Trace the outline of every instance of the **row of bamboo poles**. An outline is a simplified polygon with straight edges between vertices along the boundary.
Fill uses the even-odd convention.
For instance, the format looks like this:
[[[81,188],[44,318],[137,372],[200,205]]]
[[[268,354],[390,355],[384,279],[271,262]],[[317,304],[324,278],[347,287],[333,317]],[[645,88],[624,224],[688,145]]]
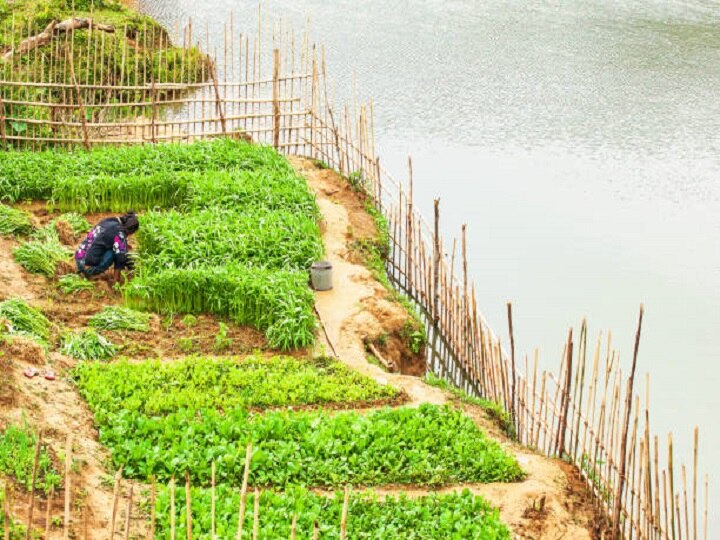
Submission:
[[[41,538],[48,540],[52,538],[91,540],[98,535],[97,523],[90,526],[92,509],[88,503],[77,504],[77,494],[73,490],[71,466],[72,462],[72,437],[68,436],[65,451],[65,465],[62,497],[56,497],[53,490],[44,495],[37,490],[40,454],[43,443],[42,433],[36,440],[31,484],[28,492],[15,491],[10,483],[6,482],[3,489],[3,504],[0,515],[4,540],[14,540],[22,535],[26,540]],[[169,492],[169,522],[159,528],[156,514],[157,504],[157,484],[154,476],[149,485],[148,516],[138,506],[139,502],[134,490],[144,487],[136,482],[128,482],[123,487],[122,468],[114,475],[111,515],[104,529],[103,537],[114,539],[118,537],[126,539],[142,537],[152,540],[163,538],[192,540],[194,534],[192,500],[192,487],[190,473],[185,473],[184,486],[179,484],[173,476],[167,487]],[[246,447],[243,481],[239,493],[239,503],[235,540],[246,538],[257,540],[260,534],[261,502],[262,489],[256,487],[252,489],[253,496],[252,527],[246,527],[248,505],[250,464],[252,457],[252,444]],[[209,538],[217,539],[216,490],[216,466],[212,462],[210,491],[211,497]],[[351,486],[345,486],[340,523],[336,524],[340,540],[347,539],[350,496],[352,492]],[[293,514],[289,521],[290,539],[294,540],[298,535],[298,514]],[[184,508],[180,508],[176,503],[177,489],[184,489]],[[317,540],[320,535],[320,522],[314,521],[312,539]],[[178,531],[177,517],[184,518],[185,534],[181,536]],[[62,517],[57,515],[58,499],[63,500]]]
[[[17,146],[120,144],[194,140],[218,136],[240,136],[273,146],[287,154],[299,154],[328,164],[359,185],[388,220],[391,248],[386,267],[392,282],[415,302],[425,322],[429,338],[428,369],[468,392],[499,403],[511,416],[518,441],[544,454],[565,458],[577,467],[596,505],[609,519],[610,538],[669,539],[708,539],[708,480],[698,470],[698,429],[694,430],[692,466],[676,465],[671,434],[661,440],[650,428],[648,375],[642,405],[636,381],[636,365],[642,322],[641,309],[631,370],[624,372],[609,335],[589,351],[586,324],[582,324],[578,337],[570,331],[556,372],[538,371],[538,356],[517,358],[512,327],[512,307],[508,304],[509,354],[481,314],[467,263],[468,241],[466,227],[461,228],[460,242],[445,243],[440,232],[440,203],[436,200],[431,224],[414,206],[412,161],[408,162],[407,181],[398,181],[382,165],[375,149],[373,103],[360,104],[356,98],[342,108],[335,105],[329,88],[324,51],[313,45],[306,32],[298,44],[294,34],[280,24],[267,31],[259,21],[256,37],[236,36],[232,19],[223,31],[222,48],[210,51],[208,33],[205,37],[205,57],[197,81],[192,78],[190,46],[202,47],[191,26],[175,33],[175,42],[184,45],[178,63],[161,71],[166,78],[147,81],[147,73],[126,69],[125,54],[99,70],[109,76],[77,80],[73,74],[79,65],[102,61],[103,33],[88,38],[96,46],[73,51],[72,40],[63,35],[48,46],[56,50],[38,49],[11,61],[31,63],[33,76],[18,80],[6,76],[0,83],[0,140],[4,147]],[[151,32],[146,39],[160,46],[145,49],[159,66],[168,61],[169,37]],[[42,66],[48,62],[63,62],[60,71],[70,76],[64,80],[44,80]],[[35,131],[8,133],[8,125],[19,122],[42,127]],[[60,119],[50,121],[37,111],[50,108]],[[704,484],[704,498],[697,497]]]

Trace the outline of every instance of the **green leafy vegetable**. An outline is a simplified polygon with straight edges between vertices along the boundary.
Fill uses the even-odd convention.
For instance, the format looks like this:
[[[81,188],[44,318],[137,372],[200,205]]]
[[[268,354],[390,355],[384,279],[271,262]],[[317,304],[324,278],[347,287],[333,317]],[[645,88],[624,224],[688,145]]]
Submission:
[[[39,310],[28,305],[27,302],[19,298],[11,298],[0,303],[0,320],[4,319],[9,321],[11,327],[9,333],[16,335],[26,335],[37,340],[46,345],[50,337],[51,323]],[[2,330],[2,326],[0,326],[0,333]]]
[[[92,329],[88,329],[78,332],[73,332],[65,334],[62,339],[61,352],[79,360],[106,360],[111,358],[117,353],[117,347],[103,336]]]
[[[6,205],[0,204],[0,236],[29,235],[32,231],[32,222],[28,213],[11,207]]]
[[[146,332],[150,330],[150,321],[151,317],[149,314],[137,311],[133,309],[119,306],[106,306],[102,311],[89,319],[88,324],[98,329],[109,330],[126,330]]]

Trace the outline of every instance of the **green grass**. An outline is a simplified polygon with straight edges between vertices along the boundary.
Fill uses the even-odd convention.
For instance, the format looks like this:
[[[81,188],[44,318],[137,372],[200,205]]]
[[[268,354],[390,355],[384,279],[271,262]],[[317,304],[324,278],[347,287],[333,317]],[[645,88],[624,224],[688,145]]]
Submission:
[[[227,317],[239,324],[251,324],[265,333],[271,347],[284,350],[309,346],[314,341],[315,321],[313,312],[314,296],[307,285],[307,275],[303,272],[274,271],[236,266],[221,266],[186,269],[162,270],[137,277],[125,287],[124,292],[128,306],[165,313],[182,313],[187,314],[212,313]]]
[[[145,332],[150,331],[150,323],[151,315],[128,308],[120,306],[106,306],[103,310],[89,319],[88,324],[96,329],[107,330],[125,330]]]
[[[0,203],[0,236],[7,236],[28,235],[32,232],[33,228],[30,215],[26,211],[19,210]]]
[[[78,332],[70,332],[65,334],[62,339],[61,352],[66,355],[81,360],[107,360],[113,357],[117,352],[117,348],[115,345],[93,329],[86,329]]]
[[[368,492],[351,494],[348,507],[347,538],[358,539],[406,540],[411,539],[436,540],[510,540],[510,532],[500,520],[499,513],[484,499],[465,490],[458,493],[443,495],[430,495],[413,499],[403,495],[380,498]],[[258,538],[262,540],[289,538],[293,513],[297,515],[297,538],[311,538],[315,521],[319,524],[320,538],[339,540],[344,495],[340,493],[326,497],[299,488],[283,493],[264,491],[260,496]],[[222,485],[216,489],[216,535],[220,540],[236,538],[238,523],[239,494],[237,489]],[[211,527],[211,493],[209,489],[193,488],[191,492],[193,527],[193,538],[209,538]],[[157,534],[166,539],[170,533],[170,489],[164,487],[159,489],[156,506]],[[177,488],[175,495],[175,518],[177,538],[186,538],[186,502],[184,489]],[[254,495],[250,494],[247,501],[243,531],[248,533],[252,530]]]
[[[470,395],[458,388],[453,386],[445,380],[438,377],[429,371],[424,379],[427,384],[448,391],[462,402],[480,407],[486,411],[491,418],[496,421],[499,427],[512,439],[516,438],[515,430],[511,415],[499,403]]]
[[[26,425],[22,426],[10,425],[0,432],[0,472],[13,478],[28,491],[32,484],[32,476],[37,435]],[[54,467],[46,445],[42,445],[38,465],[38,478],[36,482],[36,488],[48,493],[51,488],[58,489],[61,484],[62,478]]]
[[[25,335],[45,344],[50,340],[51,324],[49,320],[43,315],[41,311],[28,305],[23,299],[17,298],[11,298],[0,303],[0,320],[8,320],[12,328],[9,333],[12,335]],[[3,326],[0,326],[1,333]]]
[[[282,486],[292,485],[323,486],[401,484],[440,485],[465,482],[506,482],[522,479],[523,473],[515,459],[477,428],[472,420],[453,408],[422,405],[418,408],[382,409],[363,414],[347,411],[331,415],[324,412],[273,412],[257,415],[242,409],[233,409],[223,413],[210,409],[196,411],[184,409],[159,417],[141,415],[129,410],[101,417],[100,441],[111,449],[114,466],[122,466],[126,477],[147,480],[153,473],[162,481],[181,476],[188,470],[198,485],[209,485],[211,461],[218,461],[218,481],[239,485],[242,479],[245,445],[252,441],[254,448],[249,481],[255,485]]]
[[[95,411],[96,419],[102,424],[107,416],[124,410],[144,415],[162,415],[185,409],[193,411],[204,409],[229,410],[239,408],[265,408],[310,405],[368,405],[397,398],[400,392],[390,386],[380,385],[370,378],[356,372],[335,360],[324,358],[305,360],[281,356],[273,357],[251,356],[243,359],[235,358],[222,359],[197,357],[167,362],[157,360],[140,363],[121,361],[107,365],[98,363],[83,363],[75,369],[74,376],[82,395]]]

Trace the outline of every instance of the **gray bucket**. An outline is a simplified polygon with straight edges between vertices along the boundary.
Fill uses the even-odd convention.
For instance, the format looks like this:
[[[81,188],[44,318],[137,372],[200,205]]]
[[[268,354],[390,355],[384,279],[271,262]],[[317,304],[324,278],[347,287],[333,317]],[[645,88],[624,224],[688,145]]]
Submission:
[[[332,289],[332,264],[327,261],[319,261],[312,264],[311,269],[311,283],[314,290],[320,291],[324,291]]]

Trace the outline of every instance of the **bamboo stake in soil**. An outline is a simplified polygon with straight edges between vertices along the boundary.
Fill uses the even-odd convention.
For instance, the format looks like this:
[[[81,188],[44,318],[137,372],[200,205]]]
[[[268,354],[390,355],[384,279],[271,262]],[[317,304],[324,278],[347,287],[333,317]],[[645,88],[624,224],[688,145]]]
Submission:
[[[30,499],[27,522],[27,526],[25,538],[29,540],[31,535],[33,518],[35,499],[35,485],[36,485],[40,454],[42,433],[39,433],[37,439],[35,450],[32,475],[30,490]]]
[[[150,526],[149,536],[150,540],[154,540],[155,538],[156,507],[156,479],[155,475],[152,475],[151,486],[151,494],[150,503],[151,507]]]
[[[253,525],[252,536],[253,540],[257,540],[259,532],[259,520],[260,498],[260,490],[256,487],[254,491],[254,497],[253,520]]]
[[[129,540],[130,536],[130,529],[132,509],[133,491],[134,485],[130,484],[129,496],[128,497],[127,512],[125,526],[125,540]]]
[[[52,486],[47,498],[46,508],[45,523],[45,533],[46,537],[49,537],[50,530],[52,525],[51,521],[52,505],[54,494],[54,489]]]
[[[187,540],[192,540],[192,523],[191,492],[191,488],[189,471],[186,470],[185,481],[186,517],[186,534]]]
[[[211,540],[215,540],[215,535],[216,521],[215,523],[216,513],[216,466],[214,460],[211,465]]]
[[[176,540],[176,527],[175,504],[175,480],[174,475],[170,481],[170,514],[171,540]]]
[[[245,464],[241,489],[241,493],[238,518],[238,528],[236,538],[238,540],[242,540],[243,527],[246,505],[246,500],[247,494],[250,465],[252,453],[252,444],[248,444],[246,450],[246,455]]]
[[[340,540],[345,540],[346,537],[347,521],[349,504],[350,490],[349,486],[346,486],[345,490],[341,521]]]
[[[70,510],[72,487],[71,489],[72,482],[71,475],[72,453],[72,435],[69,434],[67,438],[66,445],[65,468],[65,489],[64,512],[64,523],[63,536],[64,540],[68,540],[69,538],[71,514]]]
[[[9,483],[6,479],[4,486],[4,495],[3,514],[4,536],[4,540],[10,540],[10,494]],[[707,520],[707,510],[706,512],[706,522]]]
[[[626,464],[627,438],[631,412],[633,387],[642,326],[644,308],[641,304],[636,334],[632,365],[630,374],[627,385],[627,389],[625,401],[625,415],[623,425],[623,430],[620,445],[620,454],[618,459],[619,467],[618,478],[613,506],[613,510],[611,520],[612,532],[611,537],[616,538],[619,532],[621,512],[623,487],[626,480]]]
[[[109,540],[113,540],[115,533],[115,525],[118,507],[120,487],[120,483],[122,471],[122,466],[116,473],[114,482],[113,497],[113,503],[111,516],[109,536]],[[173,489],[171,493],[174,493],[174,489]],[[173,488],[174,486],[174,479],[173,481]]]
[[[507,304],[507,312],[509,331],[511,350],[511,371],[512,383],[510,409],[511,418],[517,434],[519,432],[517,422],[516,399],[516,380],[515,357],[515,347],[513,327],[512,305],[509,301]]]

